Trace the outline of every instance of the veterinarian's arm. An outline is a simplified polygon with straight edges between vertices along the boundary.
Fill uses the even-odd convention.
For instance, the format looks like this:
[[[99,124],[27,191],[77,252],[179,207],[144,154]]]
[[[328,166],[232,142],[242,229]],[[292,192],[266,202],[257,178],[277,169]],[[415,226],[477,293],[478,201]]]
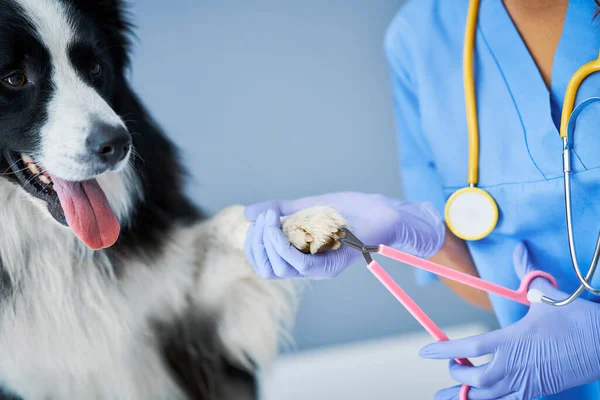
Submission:
[[[458,238],[448,229],[446,229],[446,235],[443,247],[437,254],[430,258],[431,261],[473,276],[479,276],[471,255],[464,241]],[[470,303],[482,308],[488,309],[492,308],[489,298],[486,292],[474,288],[445,278],[441,278],[450,288],[462,298]]]
[[[421,127],[421,111],[422,105],[414,88],[414,83],[419,80],[413,64],[410,47],[404,43],[404,38],[412,36],[401,31],[407,25],[398,20],[386,34],[385,50],[391,72],[395,117],[399,148],[400,167],[405,199],[410,202],[431,202],[442,216],[445,202],[443,174],[437,168],[435,155]],[[477,272],[466,244],[447,230],[443,247],[431,260],[435,262],[476,276]],[[476,305],[486,308],[491,307],[486,293],[452,282],[446,283],[463,298]],[[434,274],[417,270],[417,280],[423,285],[438,279]]]

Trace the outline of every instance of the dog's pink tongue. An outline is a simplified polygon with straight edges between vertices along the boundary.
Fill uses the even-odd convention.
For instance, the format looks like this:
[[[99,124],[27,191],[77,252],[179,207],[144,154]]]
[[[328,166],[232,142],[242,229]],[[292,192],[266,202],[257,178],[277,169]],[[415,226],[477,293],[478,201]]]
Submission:
[[[96,180],[92,180],[81,182],[69,182],[52,177],[54,188],[58,196],[68,224],[78,238],[92,249],[98,250],[112,246],[117,241],[120,231],[120,225],[108,202],[107,198]]]

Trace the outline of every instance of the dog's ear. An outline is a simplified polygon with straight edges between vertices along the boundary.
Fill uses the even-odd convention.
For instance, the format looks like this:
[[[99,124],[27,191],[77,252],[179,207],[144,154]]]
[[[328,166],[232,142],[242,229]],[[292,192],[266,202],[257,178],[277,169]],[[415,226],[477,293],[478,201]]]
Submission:
[[[128,10],[128,3],[123,0],[75,0],[73,3],[85,16],[93,20],[102,30],[108,39],[108,48],[117,67],[122,71],[129,65],[129,52],[131,40],[133,36],[133,25],[130,21]]]

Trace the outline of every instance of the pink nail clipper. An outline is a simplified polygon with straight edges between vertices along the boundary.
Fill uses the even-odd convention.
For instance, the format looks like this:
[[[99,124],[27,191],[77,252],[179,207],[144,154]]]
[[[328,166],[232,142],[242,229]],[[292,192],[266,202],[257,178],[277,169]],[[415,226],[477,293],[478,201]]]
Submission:
[[[557,280],[551,275],[542,271],[532,271],[523,278],[519,289],[513,290],[450,268],[408,254],[384,245],[374,246],[365,245],[351,232],[347,229],[343,229],[345,236],[338,239],[339,242],[361,252],[367,263],[367,267],[371,272],[383,285],[413,316],[437,341],[448,341],[449,339],[446,335],[435,323],[389,275],[377,262],[372,259],[371,253],[379,254],[386,257],[464,284],[529,306],[532,302],[540,304],[543,294],[535,289],[528,290],[533,279],[540,278],[546,279],[557,288]],[[469,386],[462,385],[459,395],[459,400],[468,400]],[[474,366],[468,359],[456,359],[457,363],[467,366]]]

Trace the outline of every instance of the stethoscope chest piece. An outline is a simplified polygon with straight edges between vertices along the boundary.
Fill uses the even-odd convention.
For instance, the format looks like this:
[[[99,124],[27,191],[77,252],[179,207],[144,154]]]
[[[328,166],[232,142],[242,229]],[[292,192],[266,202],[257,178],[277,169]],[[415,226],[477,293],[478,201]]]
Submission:
[[[494,229],[498,220],[498,208],[496,203],[490,194],[484,190],[477,187],[465,187],[455,192],[448,198],[445,209],[445,216],[446,222],[450,230],[458,237],[464,240],[474,241],[482,239],[489,235]]]

